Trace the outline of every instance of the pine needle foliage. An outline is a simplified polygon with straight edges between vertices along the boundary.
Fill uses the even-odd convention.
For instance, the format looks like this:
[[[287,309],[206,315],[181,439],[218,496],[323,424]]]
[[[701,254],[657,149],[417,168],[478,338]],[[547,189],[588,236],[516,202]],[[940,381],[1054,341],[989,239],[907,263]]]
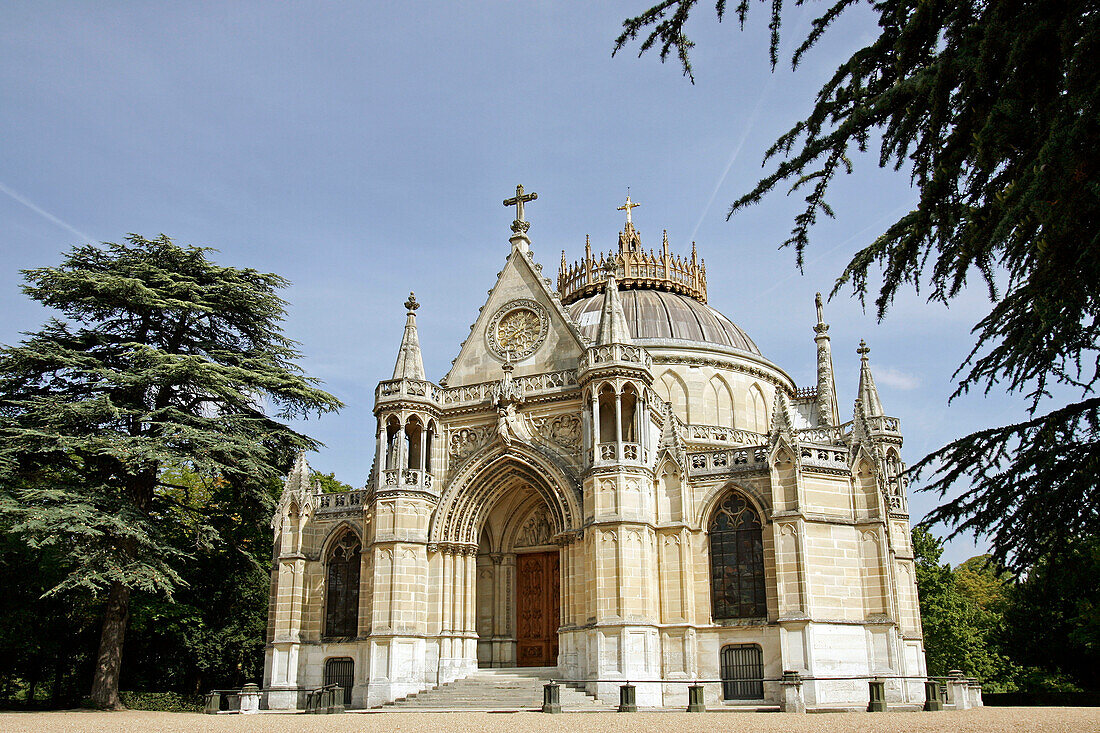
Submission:
[[[958,370],[956,395],[999,387],[1027,398],[1032,419],[1019,424],[995,427],[961,438],[918,462],[912,472],[931,471],[932,481],[924,488],[943,497],[963,486],[962,497],[939,506],[928,519],[947,522],[955,531],[991,533],[995,558],[1022,569],[1078,537],[1100,534],[1100,399],[1094,397],[1100,371],[1100,4],[1094,0],[884,0],[863,3],[835,0],[817,17],[791,57],[794,68],[846,10],[861,4],[877,16],[880,35],[843,62],[819,91],[809,115],[780,136],[765,154],[766,176],[731,205],[727,218],[783,185],[805,197],[786,245],[794,248],[799,269],[818,216],[833,216],[826,193],[839,172],[851,173],[856,155],[878,145],[878,166],[910,173],[919,203],[853,256],[832,291],[850,287],[863,303],[870,297],[881,320],[900,288],[910,286],[945,305],[975,279],[988,291],[993,308],[974,328],[975,346]],[[614,53],[640,37],[640,54],[657,47],[662,61],[675,52],[685,75],[694,80],[685,25],[697,0],[667,0],[624,22]],[[770,0],[771,62],[777,64],[783,0]],[[734,11],[742,26],[749,10],[749,0],[740,0]],[[1066,392],[1079,395],[1079,401],[1057,407]],[[726,13],[723,0],[715,6],[720,21]]]
[[[26,295],[62,313],[16,346],[0,347],[0,510],[30,545],[64,556],[71,571],[50,593],[85,592],[107,600],[92,698],[103,707],[118,707],[118,675],[131,592],[169,596],[182,582],[180,568],[191,552],[223,542],[221,517],[228,512],[269,515],[272,504],[269,483],[283,473],[299,450],[317,448],[318,442],[287,427],[285,420],[338,409],[342,403],[323,390],[295,364],[301,353],[281,329],[286,304],[276,293],[288,283],[277,275],[217,265],[208,258],[209,249],[177,245],[164,235],[152,240],[131,234],[124,243],[78,246],[66,254],[61,265],[24,271]]]

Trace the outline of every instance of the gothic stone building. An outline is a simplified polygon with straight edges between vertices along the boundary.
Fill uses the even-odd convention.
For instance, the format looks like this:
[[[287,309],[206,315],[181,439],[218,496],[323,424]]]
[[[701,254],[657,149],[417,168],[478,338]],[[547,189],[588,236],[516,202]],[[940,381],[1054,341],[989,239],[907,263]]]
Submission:
[[[693,246],[688,259],[670,254],[667,235],[659,253],[646,252],[628,213],[616,250],[569,265],[563,256],[556,288],[532,257],[520,189],[509,257],[448,374],[437,382],[426,380],[412,297],[395,370],[376,390],[377,454],[368,485],[345,494],[321,494],[303,457],[290,475],[273,521],[275,540],[264,686],[268,708],[300,707],[304,691],[335,679],[348,687],[352,707],[373,706],[462,678],[478,667],[553,666],[560,678],[585,681],[588,692],[614,703],[623,680],[636,682],[638,705],[685,705],[688,680],[712,680],[705,689],[708,705],[724,700],[778,701],[783,670],[801,671],[809,706],[867,704],[867,675],[889,676],[888,700],[923,701],[920,682],[895,679],[925,674],[898,420],[885,415],[863,347],[853,419],[840,422],[829,337],[819,302],[816,332],[817,385],[800,388],[738,326],[707,304],[706,271]]]

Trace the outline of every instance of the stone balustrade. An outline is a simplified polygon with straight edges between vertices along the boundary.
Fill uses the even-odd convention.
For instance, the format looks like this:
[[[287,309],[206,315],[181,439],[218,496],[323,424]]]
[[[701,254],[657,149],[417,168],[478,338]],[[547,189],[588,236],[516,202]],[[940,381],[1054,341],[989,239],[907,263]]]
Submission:
[[[513,377],[511,381],[513,388],[521,394],[532,395],[570,389],[577,385],[577,372],[571,369],[528,376]],[[446,407],[468,405],[481,403],[491,399],[494,387],[498,385],[500,381],[492,381],[470,385],[442,388],[440,402]]]
[[[597,445],[597,453],[599,462],[617,462],[639,464],[646,465],[649,459],[648,451],[638,443],[627,442],[621,443],[610,442]],[[618,455],[620,445],[622,450],[622,456]]]
[[[431,382],[420,380],[398,379],[382,381],[377,385],[375,395],[376,401],[405,397],[418,397],[439,403],[442,398],[442,390]]]
[[[315,495],[314,503],[319,513],[335,511],[342,511],[351,508],[361,507],[368,491],[364,489],[345,492],[331,493],[320,493]]]
[[[701,476],[746,471],[767,470],[768,466],[767,453],[767,446],[761,445],[747,447],[740,449],[728,449],[699,452],[692,452],[688,454],[689,474],[693,476]]]
[[[431,473],[416,469],[387,469],[382,471],[382,483],[379,490],[409,489],[431,491],[433,486],[433,477]]]
[[[711,425],[693,425],[686,425],[686,437],[689,442],[717,443],[721,444],[754,446],[763,444],[767,442],[767,435],[750,431]]]
[[[649,369],[652,365],[652,359],[644,348],[637,346],[625,344],[607,344],[589,348],[581,358],[577,374],[581,375],[599,366],[615,364],[625,364],[642,367]]]
[[[849,468],[848,461],[849,453],[847,447],[828,446],[830,447],[804,446],[800,450],[800,457],[802,465],[816,467],[847,470]]]

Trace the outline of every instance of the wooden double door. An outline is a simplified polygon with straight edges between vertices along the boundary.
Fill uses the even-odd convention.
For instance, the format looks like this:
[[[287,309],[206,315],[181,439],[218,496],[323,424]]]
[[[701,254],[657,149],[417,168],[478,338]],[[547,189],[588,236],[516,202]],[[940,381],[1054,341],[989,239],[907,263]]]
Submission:
[[[535,667],[556,666],[558,653],[558,632],[560,613],[559,590],[560,586],[559,555],[557,551],[517,554],[517,665]]]

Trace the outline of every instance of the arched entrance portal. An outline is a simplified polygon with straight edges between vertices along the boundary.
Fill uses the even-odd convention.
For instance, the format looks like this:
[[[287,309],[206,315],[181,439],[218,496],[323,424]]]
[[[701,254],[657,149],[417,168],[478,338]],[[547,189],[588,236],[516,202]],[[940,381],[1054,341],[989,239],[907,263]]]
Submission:
[[[558,550],[561,539],[576,530],[581,511],[574,481],[555,462],[523,445],[497,446],[467,463],[442,494],[430,532],[431,540],[447,547],[465,546],[475,555],[473,573],[454,575],[454,590],[443,590],[444,597],[470,597],[474,604],[471,635],[477,641],[468,662],[482,667],[553,666],[557,664],[561,593],[561,563]],[[441,653],[441,667],[468,668],[456,659],[447,660]],[[448,646],[441,636],[441,651]]]
[[[558,547],[551,542],[552,533],[548,506],[531,487],[518,485],[499,500],[486,517],[478,549],[476,598],[477,606],[478,665],[484,667],[531,666],[555,666],[557,662],[560,609],[560,565]]]

